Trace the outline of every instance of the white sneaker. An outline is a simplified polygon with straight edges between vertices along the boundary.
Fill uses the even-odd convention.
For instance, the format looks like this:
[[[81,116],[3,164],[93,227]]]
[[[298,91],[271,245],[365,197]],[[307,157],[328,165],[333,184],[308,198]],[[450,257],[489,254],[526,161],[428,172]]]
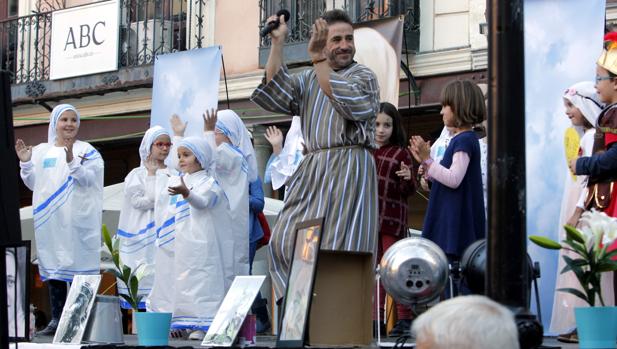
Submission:
[[[202,330],[193,330],[188,337],[191,340],[203,340],[203,339],[205,336],[205,332]]]

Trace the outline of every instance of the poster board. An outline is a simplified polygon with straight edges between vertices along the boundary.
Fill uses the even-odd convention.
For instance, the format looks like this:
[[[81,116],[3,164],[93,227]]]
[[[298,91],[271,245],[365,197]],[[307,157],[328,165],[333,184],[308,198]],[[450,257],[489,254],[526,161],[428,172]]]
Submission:
[[[294,250],[287,282],[287,288],[282,313],[282,317],[276,347],[303,347],[307,336],[308,316],[311,306],[314,278],[321,241],[323,222],[322,218],[299,222],[296,226]]]
[[[52,344],[80,344],[84,334],[88,320],[99,286],[101,279],[101,275],[76,275],[73,280],[66,301]]]
[[[236,276],[215,316],[213,321],[201,344],[203,346],[231,347],[232,346],[248,312],[256,297],[266,277],[264,276]]]

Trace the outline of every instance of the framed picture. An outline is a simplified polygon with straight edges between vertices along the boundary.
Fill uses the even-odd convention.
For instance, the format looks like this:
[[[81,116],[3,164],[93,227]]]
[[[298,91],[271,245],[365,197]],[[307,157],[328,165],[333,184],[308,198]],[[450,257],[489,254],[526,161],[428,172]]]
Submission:
[[[234,342],[239,330],[265,279],[265,276],[236,276],[215,316],[212,323],[201,344],[202,346],[231,347]]]
[[[67,298],[53,341],[54,344],[80,344],[83,337],[88,320],[99,286],[101,279],[101,275],[75,275],[70,289]]]
[[[1,245],[1,249],[4,250],[6,261],[7,308],[8,314],[8,327],[9,339],[13,341],[26,341],[30,339],[29,307],[30,253],[30,241],[23,241],[21,242]]]
[[[296,227],[295,242],[284,302],[283,313],[277,339],[276,347],[303,347],[305,341],[308,316],[309,313],[318,254],[322,234],[323,218],[319,218],[298,223]]]

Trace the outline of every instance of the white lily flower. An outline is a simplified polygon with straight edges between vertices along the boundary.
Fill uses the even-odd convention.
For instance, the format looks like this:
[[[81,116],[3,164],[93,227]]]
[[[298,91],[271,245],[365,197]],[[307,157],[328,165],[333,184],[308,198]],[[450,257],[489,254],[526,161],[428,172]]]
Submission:
[[[590,247],[592,243],[597,246],[598,241],[605,245],[610,244],[617,238],[617,219],[607,216],[604,212],[593,210],[583,213],[581,220],[584,224],[584,225],[581,231],[585,237],[588,247]]]

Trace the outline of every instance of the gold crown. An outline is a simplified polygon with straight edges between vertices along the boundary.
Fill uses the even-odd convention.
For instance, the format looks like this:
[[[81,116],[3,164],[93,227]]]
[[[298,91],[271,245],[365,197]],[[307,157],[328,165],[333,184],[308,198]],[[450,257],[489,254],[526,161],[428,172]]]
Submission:
[[[597,64],[612,73],[617,75],[617,42],[612,42],[608,41],[610,42],[606,42],[606,48],[598,59]]]

